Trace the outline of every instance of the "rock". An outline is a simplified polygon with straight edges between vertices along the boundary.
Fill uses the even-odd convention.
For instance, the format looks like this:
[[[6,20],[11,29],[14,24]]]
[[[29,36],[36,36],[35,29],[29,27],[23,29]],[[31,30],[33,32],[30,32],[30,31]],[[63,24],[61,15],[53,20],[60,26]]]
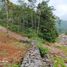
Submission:
[[[21,67],[42,67],[42,62],[39,50],[36,46],[37,45],[33,45],[36,43],[32,42],[32,48],[30,48],[23,61]]]

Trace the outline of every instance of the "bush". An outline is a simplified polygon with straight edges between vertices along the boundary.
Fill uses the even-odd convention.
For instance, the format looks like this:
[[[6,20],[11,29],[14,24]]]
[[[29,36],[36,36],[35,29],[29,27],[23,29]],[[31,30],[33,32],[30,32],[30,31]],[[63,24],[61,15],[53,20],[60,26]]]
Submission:
[[[25,33],[29,38],[34,38],[32,37],[36,38],[38,36],[35,30],[30,28],[26,30]]]
[[[41,47],[39,48],[41,56],[42,57],[44,57],[45,54],[48,54],[48,49],[46,48]]]
[[[38,46],[39,50],[42,58],[43,56],[44,58],[44,55],[48,54],[49,51],[48,48],[43,47],[43,44],[39,45]]]

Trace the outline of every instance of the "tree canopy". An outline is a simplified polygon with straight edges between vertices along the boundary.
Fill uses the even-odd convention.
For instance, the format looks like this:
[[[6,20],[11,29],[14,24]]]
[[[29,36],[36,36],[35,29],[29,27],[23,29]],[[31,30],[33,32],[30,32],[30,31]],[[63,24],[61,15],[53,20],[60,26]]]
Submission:
[[[42,1],[42,3],[39,3],[37,7],[36,6],[35,4],[37,0],[28,0],[28,3],[26,3],[22,0],[18,0],[19,4],[19,5],[14,4],[11,2],[9,1],[11,0],[3,0],[0,2],[2,5],[0,5],[1,6],[2,6],[2,8],[0,7],[1,8],[0,11],[0,19],[2,19],[2,21],[0,21],[0,24],[7,27],[8,24],[8,28],[12,30],[13,31],[23,33],[21,32],[25,32],[31,36],[30,33],[30,31],[33,35],[35,33],[37,36],[50,42],[54,42],[56,37],[57,37],[58,34],[57,33],[55,25],[56,19],[55,15],[53,13],[53,7],[49,6],[48,7],[48,2],[50,1]],[[35,7],[36,9],[37,10],[34,9]],[[6,8],[5,6],[6,4]]]

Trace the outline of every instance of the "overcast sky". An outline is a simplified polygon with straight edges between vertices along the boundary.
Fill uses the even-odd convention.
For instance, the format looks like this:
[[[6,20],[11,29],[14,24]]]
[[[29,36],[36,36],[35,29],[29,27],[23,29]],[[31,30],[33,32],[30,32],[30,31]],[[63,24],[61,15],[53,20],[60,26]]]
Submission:
[[[54,12],[55,15],[60,17],[61,19],[66,20],[67,20],[67,0],[50,0],[49,5],[54,6],[54,7],[56,10]],[[11,0],[16,3],[17,0]],[[41,1],[43,0],[38,0],[38,2]]]

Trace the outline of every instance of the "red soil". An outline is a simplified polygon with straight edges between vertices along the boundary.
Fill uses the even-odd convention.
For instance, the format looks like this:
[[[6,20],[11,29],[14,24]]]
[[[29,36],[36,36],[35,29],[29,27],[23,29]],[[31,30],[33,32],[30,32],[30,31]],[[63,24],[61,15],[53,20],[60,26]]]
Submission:
[[[28,46],[25,46],[25,44],[20,42],[19,41],[16,37],[15,38],[10,36],[10,34],[8,38],[7,33],[3,31],[2,31],[2,29],[0,29],[0,64],[1,62],[10,62],[10,63],[16,63],[17,62],[17,63],[20,62],[21,58],[23,58],[25,56],[25,54],[28,48],[27,48]],[[15,36],[15,34],[16,34],[16,36],[20,38],[20,35],[17,35],[16,33],[15,34],[13,34],[13,36]],[[12,35],[12,34],[11,35]]]

